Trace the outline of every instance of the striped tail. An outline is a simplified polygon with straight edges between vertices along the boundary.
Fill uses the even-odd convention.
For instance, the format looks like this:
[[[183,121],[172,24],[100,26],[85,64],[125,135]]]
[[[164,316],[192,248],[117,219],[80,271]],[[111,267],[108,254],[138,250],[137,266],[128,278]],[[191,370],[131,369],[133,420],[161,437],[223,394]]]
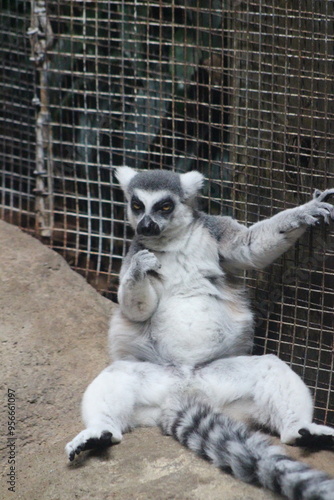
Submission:
[[[334,480],[324,473],[313,469],[303,463],[286,456],[284,450],[278,446],[271,445],[269,440],[261,433],[251,431],[245,424],[237,422],[222,414],[216,412],[208,405],[200,402],[194,398],[188,398],[188,400],[177,403],[176,407],[164,410],[162,418],[161,427],[164,433],[172,436],[182,444],[224,471],[231,473],[237,478],[245,482],[262,486],[291,500],[334,500]]]

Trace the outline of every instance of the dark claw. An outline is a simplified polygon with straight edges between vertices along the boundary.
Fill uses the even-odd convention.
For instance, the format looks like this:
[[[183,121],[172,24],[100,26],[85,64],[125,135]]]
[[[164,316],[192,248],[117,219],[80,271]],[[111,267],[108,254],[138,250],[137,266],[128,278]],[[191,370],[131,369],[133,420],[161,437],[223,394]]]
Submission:
[[[311,434],[309,430],[304,428],[302,428],[298,431],[301,437],[296,439],[296,445],[302,447],[317,449],[333,449],[334,445],[334,440],[333,436],[329,435],[315,435]]]

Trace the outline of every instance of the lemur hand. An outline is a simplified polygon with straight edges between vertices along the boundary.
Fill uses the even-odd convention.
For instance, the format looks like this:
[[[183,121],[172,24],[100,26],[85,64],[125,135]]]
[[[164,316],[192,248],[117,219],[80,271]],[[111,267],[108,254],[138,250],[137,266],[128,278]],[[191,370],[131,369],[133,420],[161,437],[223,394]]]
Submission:
[[[145,249],[136,253],[132,258],[131,265],[129,270],[135,280],[139,280],[145,278],[146,274],[150,271],[157,271],[160,269],[161,265],[159,261],[155,255],[151,252]]]
[[[309,202],[299,207],[300,211],[299,216],[299,220],[301,224],[310,225],[314,225],[319,223],[322,218],[328,225],[331,219],[334,220],[334,206],[330,203],[326,202],[330,197],[334,195],[334,189],[329,189],[324,191],[316,190],[313,195],[313,199]]]

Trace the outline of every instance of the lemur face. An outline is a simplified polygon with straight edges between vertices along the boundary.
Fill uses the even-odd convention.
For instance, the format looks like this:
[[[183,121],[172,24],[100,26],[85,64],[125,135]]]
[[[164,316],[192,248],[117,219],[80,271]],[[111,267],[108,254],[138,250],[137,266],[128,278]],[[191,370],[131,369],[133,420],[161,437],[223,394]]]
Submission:
[[[118,167],[116,173],[117,177],[128,201],[128,214],[129,222],[140,238],[158,238],[162,233],[173,232],[176,228],[181,229],[186,226],[193,217],[193,201],[203,182],[203,177],[199,172],[193,171],[182,175],[171,171],[155,170],[138,172],[128,167]]]
[[[130,222],[138,235],[147,236],[159,236],[169,224],[172,218],[176,208],[179,204],[180,200],[170,192],[166,191],[146,191],[139,189],[135,189],[130,200],[129,207],[129,216]]]

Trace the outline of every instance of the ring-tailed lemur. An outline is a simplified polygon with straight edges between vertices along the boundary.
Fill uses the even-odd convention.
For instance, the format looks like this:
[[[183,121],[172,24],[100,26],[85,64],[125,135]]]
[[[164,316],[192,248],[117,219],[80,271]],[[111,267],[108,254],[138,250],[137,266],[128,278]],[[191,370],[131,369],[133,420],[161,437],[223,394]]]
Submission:
[[[264,268],[294,244],[307,228],[322,218],[327,222],[334,217],[334,207],[326,201],[334,193],[334,189],[316,193],[311,201],[299,207],[286,210],[247,229],[229,217],[210,216],[196,210],[194,202],[204,177],[197,171],[180,174],[168,171],[136,171],[127,167],[119,167],[117,176],[128,202],[128,218],[136,234],[120,271],[119,307],[112,317],[109,333],[112,362],[88,387],[83,398],[82,411],[86,428],[65,446],[69,459],[85,450],[120,442],[124,432],[137,426],[159,425],[163,430],[200,455],[245,481],[260,484],[291,499],[334,500],[334,481],[324,474],[290,458],[279,447],[271,445],[263,435],[251,429],[251,424],[260,425],[279,435],[283,443],[332,447],[334,443],[334,429],[312,423],[313,406],[309,391],[299,377],[283,362],[273,355],[251,356],[253,336],[253,315],[242,291],[231,284],[227,274],[240,269]]]

